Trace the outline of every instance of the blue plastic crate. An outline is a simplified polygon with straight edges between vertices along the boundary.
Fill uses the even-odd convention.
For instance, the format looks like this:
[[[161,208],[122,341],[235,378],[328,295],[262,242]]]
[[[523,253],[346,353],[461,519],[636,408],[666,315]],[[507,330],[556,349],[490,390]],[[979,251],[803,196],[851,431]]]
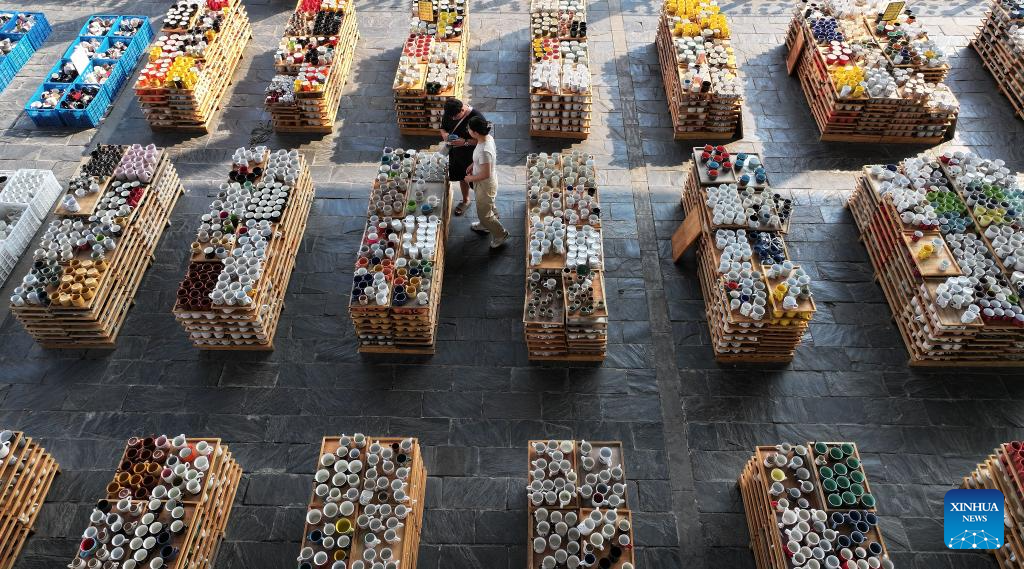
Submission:
[[[10,32],[14,27],[14,20],[19,12],[7,11],[0,11],[12,15],[12,19],[0,27],[0,38],[6,38],[18,42],[9,54],[0,58],[0,93],[7,87],[21,68],[42,44],[52,31],[43,13],[31,12],[20,12],[33,15],[35,19],[35,24],[29,32],[24,34]]]
[[[124,84],[126,78],[126,74],[119,60],[113,60],[94,58],[89,67],[99,64],[112,64],[111,75],[102,85],[111,95],[110,99],[113,100],[116,98],[117,94]],[[87,67],[87,72],[90,70]]]
[[[37,126],[52,127],[59,127],[64,126],[57,109],[32,109],[31,104],[39,99],[40,94],[44,91],[53,88],[59,88],[64,89],[64,95],[71,86],[70,84],[44,82],[36,91],[25,107],[25,112],[33,121]]]
[[[120,16],[111,14],[92,14],[87,19],[81,30],[79,32],[78,36],[93,36],[97,35],[89,32],[89,25],[95,18],[113,19],[115,27],[110,29],[112,30],[105,35],[115,35],[117,22]]]
[[[65,59],[70,59],[78,45],[84,41],[95,40],[100,40],[100,48],[96,51],[104,51],[109,45],[109,41],[107,37],[103,36],[78,36],[68,47],[62,57]]]
[[[35,20],[35,24],[24,36],[31,43],[34,50],[39,48],[50,34],[52,30],[44,14],[40,12],[18,11],[0,11],[1,12],[12,15],[12,19],[3,26],[0,26],[0,33],[14,33],[14,22],[19,14],[25,14],[33,16]]]
[[[52,80],[52,75],[59,72],[65,64],[70,63],[70,59],[65,58],[61,58],[51,67],[46,77],[46,81],[50,83],[64,83],[62,82]],[[77,81],[77,76],[76,79],[67,83],[73,83]]]
[[[80,128],[90,128],[98,126],[110,105],[111,100],[108,92],[104,85],[91,85],[98,88],[98,93],[87,108],[82,110],[72,109],[58,109],[58,113],[62,123],[66,126]],[[65,94],[63,100],[67,98],[70,93],[70,89]],[[73,87],[78,88],[86,86],[82,84],[78,84]]]

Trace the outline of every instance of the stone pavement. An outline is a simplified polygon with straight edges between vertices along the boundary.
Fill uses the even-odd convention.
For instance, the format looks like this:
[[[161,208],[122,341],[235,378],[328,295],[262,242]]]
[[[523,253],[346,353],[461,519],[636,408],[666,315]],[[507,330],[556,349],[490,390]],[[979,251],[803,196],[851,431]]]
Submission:
[[[92,503],[108,481],[123,440],[144,431],[223,436],[246,471],[217,568],[286,568],[296,554],[319,437],[344,432],[419,436],[425,445],[430,476],[420,568],[523,568],[525,557],[525,445],[528,438],[563,437],[624,440],[641,568],[752,568],[736,477],[755,444],[815,439],[857,441],[880,502],[886,539],[900,568],[994,568],[987,555],[945,551],[941,535],[942,496],[999,442],[1020,436],[1024,421],[1024,377],[1018,372],[910,371],[904,348],[843,201],[861,164],[905,158],[919,148],[820,144],[797,81],[785,75],[782,45],[793,2],[776,0],[727,2],[746,86],[745,137],[735,148],[763,152],[775,186],[791,192],[799,205],[790,241],[793,256],[816,277],[819,311],[793,364],[772,370],[723,367],[713,361],[693,259],[670,263],[668,238],[683,216],[678,201],[686,144],[673,142],[653,41],[659,3],[649,0],[597,0],[589,8],[596,112],[591,139],[575,146],[596,155],[603,179],[602,196],[611,215],[605,231],[611,314],[609,356],[602,366],[528,365],[522,340],[523,200],[525,154],[563,147],[527,138],[528,1],[478,0],[471,7],[470,100],[496,122],[502,185],[498,206],[516,236],[504,251],[493,255],[459,218],[452,229],[437,355],[426,361],[358,357],[345,306],[349,273],[360,232],[373,163],[383,145],[421,147],[432,141],[398,136],[390,89],[407,20],[405,0],[358,1],[361,40],[335,134],[319,140],[269,135],[261,96],[272,75],[272,55],[294,1],[245,0],[256,31],[212,135],[200,137],[152,133],[128,91],[99,129],[79,132],[39,131],[18,111],[90,13],[163,14],[166,0],[0,0],[0,8],[43,9],[55,25],[54,34],[0,97],[0,168],[49,167],[65,180],[86,148],[100,141],[169,145],[189,193],[179,203],[114,351],[49,352],[38,349],[5,309],[0,314],[0,423],[40,438],[64,466],[17,568],[53,568],[69,560]],[[225,173],[231,150],[252,140],[301,149],[310,160],[318,192],[272,354],[198,353],[169,314],[195,223]],[[954,148],[968,146],[1024,170],[1023,128],[966,45],[984,10],[983,3],[929,1],[920,6],[934,38],[957,52],[950,80],[963,108]]]

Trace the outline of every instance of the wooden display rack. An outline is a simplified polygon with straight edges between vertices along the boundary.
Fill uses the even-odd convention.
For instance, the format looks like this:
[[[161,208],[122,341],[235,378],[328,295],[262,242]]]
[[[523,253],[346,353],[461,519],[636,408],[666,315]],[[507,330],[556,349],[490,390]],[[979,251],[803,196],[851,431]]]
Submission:
[[[136,84],[135,91],[142,109],[153,130],[171,130],[194,131],[207,133],[215,113],[220,107],[232,78],[241,60],[246,46],[253,35],[250,23],[241,0],[232,0],[219,32],[207,48],[203,57],[196,60],[202,63],[198,78],[193,88],[177,88],[173,86],[152,87]],[[164,29],[158,36],[182,31]]]
[[[740,474],[738,481],[751,540],[750,545],[758,569],[789,569],[791,564],[780,527],[782,517],[772,504],[779,499],[769,493],[773,481],[770,475],[770,469],[763,464],[766,458],[778,452],[776,446],[758,446]],[[809,509],[822,510],[828,513],[849,511],[851,507],[831,508],[822,500],[821,481],[818,472],[814,467],[810,479],[816,488],[815,492],[801,495],[808,501]],[[889,553],[879,527],[875,525],[866,535],[868,541],[877,542],[882,548],[882,557],[888,557]],[[788,476],[782,482],[786,491],[799,486],[792,476]],[[807,443],[808,455],[812,457],[811,465],[813,468],[813,443]],[[787,461],[797,455],[792,449],[787,456]]]
[[[433,261],[431,281],[428,303],[424,305],[409,303],[403,306],[392,305],[394,291],[390,291],[391,296],[387,305],[366,304],[362,305],[350,299],[348,309],[359,343],[358,349],[359,353],[379,354],[434,355],[445,264],[445,250],[454,204],[449,181],[446,177],[443,182],[427,182],[428,186],[441,186],[435,195],[439,198],[439,206],[433,210],[438,215],[440,224]],[[408,199],[410,189],[406,183],[403,190]],[[368,217],[373,214],[374,210],[372,202],[368,210]],[[377,188],[379,183],[375,180],[372,187]],[[402,255],[399,250],[395,258]]]
[[[170,214],[184,189],[166,151],[162,151],[160,160],[140,202],[124,224],[117,248],[106,258],[107,269],[100,275],[98,287],[94,297],[84,307],[64,306],[54,303],[47,306],[32,305],[12,306],[11,311],[35,340],[44,348],[113,348],[119,333],[145,273],[151,263],[159,240],[165,227],[169,225]],[[55,215],[63,216],[59,201]],[[104,180],[101,186],[106,188],[110,180]],[[56,287],[49,287],[48,292],[55,293]]]
[[[21,432],[12,432],[8,456],[0,460],[0,569],[11,569],[30,533],[34,532],[35,521],[56,475],[60,473],[59,465],[46,450]]]
[[[566,254],[547,254],[539,266],[531,266],[530,251],[527,247],[526,260],[525,298],[523,314],[524,334],[528,352],[528,359],[532,361],[584,361],[599,362],[605,360],[607,347],[607,332],[609,316],[603,266],[592,271],[595,302],[604,302],[606,306],[594,310],[591,315],[570,315],[568,311],[568,280],[563,271],[566,266]],[[539,270],[546,278],[556,278],[559,283],[554,293],[561,299],[560,312],[554,319],[529,315],[530,291],[530,273]],[[528,236],[531,230],[529,197],[526,201],[525,229]],[[561,191],[561,206],[565,207],[566,188],[564,184],[554,191]],[[528,167],[533,165],[535,158],[531,155],[528,159]],[[558,170],[562,171],[562,163],[559,157]],[[599,191],[592,196],[599,200]]]
[[[1019,64],[1021,56],[1019,51],[1009,39],[1009,31],[1011,27],[1024,25],[1024,19],[1013,19],[998,0],[993,0],[990,11],[970,45],[978,54],[984,66],[992,75],[1000,92],[1004,94],[1010,102],[1019,118],[1024,118],[1024,72]]]
[[[467,4],[467,23],[459,37],[445,40],[441,39],[436,40],[457,45],[459,55],[455,83],[448,89],[436,94],[428,94],[425,87],[426,69],[427,65],[425,61],[421,63],[422,75],[420,84],[410,88],[402,87],[398,81],[397,71],[393,87],[396,110],[400,132],[404,135],[421,136],[439,136],[440,126],[445,104],[449,99],[463,99],[465,90],[465,74],[467,62],[469,41],[468,16],[468,1]]]
[[[699,140],[717,142],[743,138],[742,110],[743,97],[723,97],[714,92],[704,93],[687,92],[683,90],[681,74],[687,67],[678,61],[677,52],[669,22],[669,15],[663,12],[659,21],[656,43],[665,91],[673,126],[674,140]],[[731,57],[728,69],[736,71],[735,58]]]
[[[530,87],[531,99],[531,116],[529,133],[531,137],[584,140],[589,136],[592,116],[592,92],[576,93],[565,91],[554,92],[544,89],[537,89]],[[587,37],[555,37],[547,36],[547,39],[578,41],[586,44]],[[551,12],[539,7],[535,2],[531,2],[531,14]],[[545,111],[559,112],[559,116],[551,117],[546,121],[538,115]],[[558,128],[541,129],[536,127],[535,122],[540,117],[542,124],[557,125]],[[533,76],[533,67],[535,63],[532,51],[532,43],[527,48],[530,52],[531,69],[527,79]],[[561,125],[561,119],[579,120],[581,125]],[[586,14],[586,2],[580,2],[581,11]],[[573,118],[570,113],[580,113]],[[575,109],[575,105],[581,105],[581,109]],[[544,108],[550,104],[553,108]]]
[[[875,279],[880,285],[893,312],[893,317],[904,340],[912,366],[948,366],[995,367],[1024,366],[1024,329],[1002,324],[977,321],[967,324],[961,322],[957,310],[937,308],[935,288],[947,278],[927,270],[922,275],[922,268],[912,251],[912,243],[904,235],[917,229],[903,223],[890,197],[879,195],[877,183],[866,168],[857,178],[857,187],[847,204],[856,223],[875,272]],[[960,186],[950,177],[950,185],[962,196]],[[959,269],[954,260],[952,267]]]
[[[1000,568],[1005,569],[1019,569],[1024,566],[1024,481],[1018,472],[1009,463],[1009,443],[1003,443],[967,476],[963,478],[961,487],[967,489],[984,489],[1000,491],[1004,497],[1004,518],[1005,522],[1003,547],[996,549],[987,549],[989,553],[993,554]]]
[[[333,132],[343,89],[348,80],[359,36],[357,19],[354,2],[348,0],[345,6],[337,11],[344,13],[344,20],[337,36],[338,40],[334,57],[323,90],[314,92],[296,92],[293,102],[283,103],[266,103],[267,109],[270,113],[275,131],[294,133],[321,133],[325,134]],[[298,73],[300,65],[287,65],[280,62],[274,66],[278,74],[293,77]],[[298,2],[296,12],[300,12],[302,1]],[[282,39],[288,39],[287,35]]]
[[[618,519],[627,519],[631,523],[628,532],[630,546],[621,548],[622,554],[618,561],[611,564],[609,569],[621,569],[627,563],[636,565],[636,542],[634,538],[635,519],[629,509],[628,491],[623,496],[623,503],[615,511]],[[549,546],[542,553],[537,553],[533,548],[536,526],[535,513],[539,507],[534,505],[531,500],[527,498],[527,514],[528,538],[526,543],[528,555],[526,569],[541,569],[543,557],[553,554]],[[611,465],[621,466],[623,471],[621,483],[628,486],[622,441],[593,441],[591,455],[596,462],[594,471],[606,468],[597,459],[597,448],[606,447],[612,449]],[[549,513],[559,512],[563,515],[570,512],[576,513],[580,522],[594,510],[593,502],[580,496],[577,492],[566,507],[543,505]],[[580,446],[580,441],[572,440],[572,450],[565,458],[571,462],[572,471],[577,473],[580,480],[577,487],[583,484],[583,479],[586,474],[582,465]],[[534,443],[547,443],[547,440],[531,440],[528,444],[528,452],[527,473],[533,469],[533,462],[541,457],[534,450]],[[605,540],[605,550],[595,550],[598,561],[610,555],[609,540]],[[581,548],[587,538],[581,536],[580,542]],[[621,532],[618,528],[613,539],[617,539]],[[610,508],[598,508],[603,512],[607,512]]]
[[[741,226],[718,226],[713,223],[710,208],[705,205],[707,187],[730,182],[729,173],[723,172],[717,180],[711,181],[703,178],[694,159],[689,165],[681,200],[687,215],[671,239],[673,259],[677,262],[694,243],[698,244],[696,253],[698,273],[708,317],[708,323],[716,360],[725,363],[783,363],[793,360],[795,350],[801,343],[816,309],[813,298],[803,299],[794,310],[783,310],[771,293],[778,281],[768,279],[756,258],[752,259],[754,269],[762,273],[768,295],[765,318],[755,320],[731,309],[725,287],[725,277],[717,272],[721,255],[714,243],[714,232],[719,229],[749,229]],[[789,230],[787,222],[781,229],[760,229],[757,231],[778,233],[780,238]],[[789,258],[788,250],[783,242],[785,256]],[[694,152],[699,156],[699,149],[694,147]],[[767,186],[761,191],[772,191]]]
[[[410,499],[405,504],[412,510],[402,522],[404,526],[398,530],[399,544],[397,548],[384,540],[384,531],[374,532],[367,528],[360,528],[357,524],[357,519],[363,512],[365,505],[356,500],[354,512],[346,517],[339,514],[333,520],[349,519],[353,528],[350,533],[351,541],[345,561],[362,559],[366,548],[362,539],[368,534],[376,534],[378,541],[376,548],[391,547],[394,552],[393,560],[397,562],[399,567],[412,569],[416,567],[426,505],[425,498],[428,474],[424,463],[420,446],[416,438],[413,442],[409,464],[410,471],[406,493]],[[374,443],[389,446],[401,443],[402,437],[366,437],[364,446],[360,450],[360,459],[365,464],[369,447]],[[316,464],[317,469],[326,468],[320,464],[320,456],[335,453],[340,445],[340,436],[323,437]],[[305,522],[301,548],[311,547],[315,552],[323,551],[322,546],[309,540],[309,534],[323,525],[323,521],[314,525]],[[307,510],[321,509],[326,502],[313,491]],[[387,502],[380,502],[375,499],[372,503],[379,505],[387,504],[393,507],[399,504],[391,497]],[[363,488],[365,469],[359,473],[360,482],[354,487]],[[394,475],[380,474],[392,480],[396,479]],[[328,557],[328,565],[334,562],[333,557]],[[327,486],[337,487],[328,479]],[[333,477],[335,471],[329,469]],[[314,488],[319,484],[313,481]],[[339,502],[345,500],[344,494]],[[351,444],[349,448],[357,448]]]
[[[952,139],[955,132],[959,110],[950,112],[928,106],[926,102],[900,98],[841,98],[828,71],[822,52],[817,46],[810,28],[800,14],[792,20],[787,34],[788,66],[791,74],[796,72],[813,116],[821,134],[820,141],[933,145]]]
[[[209,455],[210,464],[197,495],[184,494],[179,502],[185,509],[186,528],[181,534],[173,535],[169,544],[180,549],[176,560],[164,566],[170,569],[186,569],[212,566],[224,537],[227,525],[242,474],[242,470],[225,444],[218,438],[187,438],[187,444],[195,450],[196,442],[205,441],[213,447]],[[128,447],[126,447],[117,472],[107,490],[106,500],[112,505],[122,498],[118,491],[113,491],[124,472],[122,468],[127,459]],[[134,493],[131,504],[139,506],[145,511],[145,504],[152,498],[147,490]],[[162,505],[157,520],[168,526],[171,516]],[[159,500],[165,505],[169,499],[165,497]],[[150,462],[159,466],[159,462]],[[128,518],[132,514],[123,514]]]
[[[273,343],[291,276],[295,266],[295,259],[305,231],[315,192],[307,162],[300,153],[300,170],[279,222],[271,224],[275,234],[268,246],[262,274],[254,286],[251,305],[247,307],[224,305],[214,305],[202,310],[189,310],[177,302],[173,310],[175,317],[189,335],[195,347],[205,350],[274,350]],[[193,258],[192,263],[206,261]],[[204,337],[212,333],[213,337]]]

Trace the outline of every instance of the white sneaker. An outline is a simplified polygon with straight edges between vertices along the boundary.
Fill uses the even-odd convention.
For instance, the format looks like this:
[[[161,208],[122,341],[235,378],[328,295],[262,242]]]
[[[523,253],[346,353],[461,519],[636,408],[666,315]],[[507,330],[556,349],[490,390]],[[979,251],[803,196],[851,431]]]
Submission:
[[[479,222],[475,222],[471,224],[471,230],[478,233],[483,234],[488,234],[489,230]]]
[[[510,234],[506,231],[504,235],[499,237],[492,237],[490,244],[490,248],[495,249],[500,247],[504,245],[510,237]]]

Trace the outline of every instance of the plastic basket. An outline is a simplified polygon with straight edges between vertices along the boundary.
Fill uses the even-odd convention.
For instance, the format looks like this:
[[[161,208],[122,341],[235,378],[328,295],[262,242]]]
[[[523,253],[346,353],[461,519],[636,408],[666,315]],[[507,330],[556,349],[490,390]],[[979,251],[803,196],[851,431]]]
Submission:
[[[61,120],[65,126],[83,128],[90,128],[98,126],[110,105],[110,95],[108,90],[101,85],[77,84],[73,87],[78,87],[93,86],[98,88],[98,92],[95,97],[85,109],[64,109],[62,108],[58,110]],[[62,97],[62,101],[70,94],[70,90]]]
[[[0,220],[7,219],[8,215],[15,211],[21,214],[18,222],[10,230],[8,237],[0,242],[0,249],[8,254],[16,261],[27,246],[41,223],[40,219],[33,214],[27,205],[21,204],[0,203]]]
[[[104,36],[116,34],[116,28],[120,16],[111,14],[93,14],[87,17],[86,23],[85,23],[79,32],[78,36],[97,37],[96,34],[89,33],[89,25],[95,18],[114,19],[114,25],[108,33],[102,35]]]
[[[8,174],[9,178],[8,184],[0,192],[0,202],[17,204],[22,203],[27,204],[34,215],[41,220],[46,218],[53,205],[63,192],[63,189],[58,182],[52,171],[37,169],[20,169],[13,172],[0,172]],[[35,189],[34,193],[29,197],[20,194],[15,195],[12,188],[20,181],[27,181],[29,186]]]
[[[105,51],[109,44],[108,38],[104,36],[80,36],[72,42],[62,56],[65,59],[70,59],[77,46],[84,41],[89,40],[100,40],[100,47],[97,52]]]
[[[65,95],[71,84],[45,82],[41,84],[25,107],[25,112],[37,126],[50,127],[59,127],[64,126],[57,109],[35,109],[31,107],[32,103],[38,100],[41,93],[46,90],[54,88],[63,88]]]

